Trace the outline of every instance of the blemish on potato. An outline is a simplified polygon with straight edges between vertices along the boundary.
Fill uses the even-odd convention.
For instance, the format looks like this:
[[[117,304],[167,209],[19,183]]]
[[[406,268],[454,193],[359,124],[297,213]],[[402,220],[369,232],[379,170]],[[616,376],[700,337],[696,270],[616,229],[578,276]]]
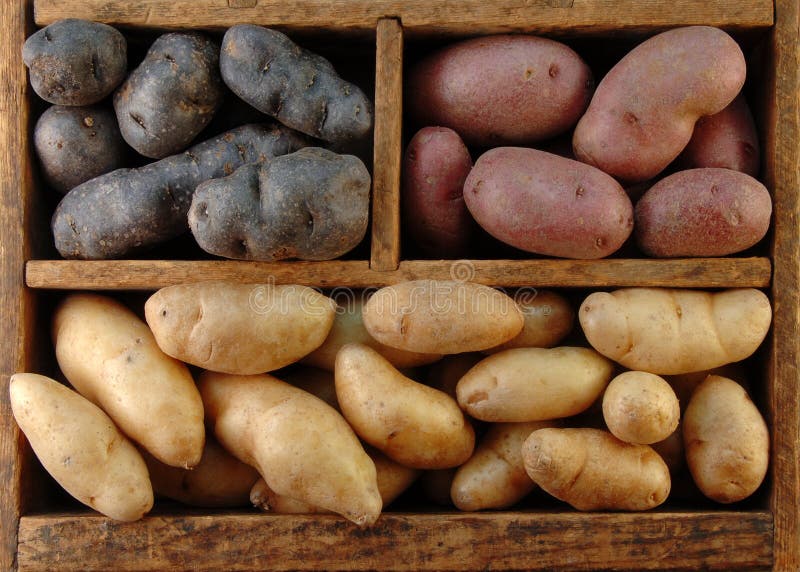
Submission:
[[[552,63],[549,68],[548,73],[551,78],[555,78],[558,74],[560,70],[559,69],[558,65],[556,63]]]

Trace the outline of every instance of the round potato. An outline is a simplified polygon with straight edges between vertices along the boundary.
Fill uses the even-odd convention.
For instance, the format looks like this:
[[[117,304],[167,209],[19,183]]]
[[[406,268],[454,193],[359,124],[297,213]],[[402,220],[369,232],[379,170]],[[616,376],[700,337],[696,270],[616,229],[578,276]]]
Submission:
[[[245,375],[271,371],[293,363],[322,344],[331,328],[335,310],[333,301],[308,287],[293,285],[249,284],[225,281],[209,281],[165,287],[153,294],[145,304],[146,319],[159,345],[164,352],[182,361],[214,371]]]
[[[407,81],[406,104],[411,116],[419,125],[439,125],[454,129],[468,144],[481,146],[516,145],[527,144],[556,136],[574,126],[587,107],[594,85],[590,69],[575,52],[564,44],[548,39],[527,35],[497,35],[471,39],[453,44],[425,58],[411,68]]]
[[[633,230],[633,205],[624,190],[612,177],[591,166],[542,151],[527,148],[497,147],[480,156],[465,182],[464,199],[469,210],[480,226],[495,238],[522,250],[548,256],[583,259],[594,259],[608,256],[622,246]]]
[[[142,518],[152,507],[154,499],[146,465],[139,453],[101,409],[80,395],[52,379],[31,373],[19,373],[12,376],[9,385],[11,410],[20,428],[28,440],[35,454],[49,474],[71,495],[84,504],[113,519],[124,521],[133,521]]]
[[[521,348],[505,350],[484,359],[463,376],[456,387],[458,402],[465,411],[477,419],[495,422],[522,422],[548,420],[572,416],[584,411],[599,397],[611,378],[614,364],[592,349],[573,347],[559,347],[554,349],[534,348]]]
[[[653,444],[666,439],[676,431],[680,416],[680,408],[678,400],[670,385],[661,377],[644,372],[627,371],[612,379],[605,391],[602,402],[603,416],[609,430],[614,436],[623,441],[638,444]]]
[[[522,314],[512,299],[498,290],[474,283],[455,281],[416,280],[382,288],[371,297],[363,308],[362,317],[364,325],[371,336],[383,344],[408,351],[427,353],[451,354],[482,350],[504,343],[518,334],[524,325]]]
[[[551,291],[539,290],[526,291],[520,290],[514,295],[514,299],[522,313],[524,318],[524,325],[522,330],[518,335],[507,342],[496,347],[483,351],[489,354],[508,349],[524,347],[537,347],[550,348],[559,344],[572,330],[575,317],[575,313],[569,302],[562,296]]]
[[[693,479],[705,496],[721,503],[732,503],[748,497],[760,486],[766,474],[769,460],[769,434],[765,421],[743,388],[734,381],[723,377],[711,375],[706,378],[695,391],[684,415],[683,435],[687,461]]]

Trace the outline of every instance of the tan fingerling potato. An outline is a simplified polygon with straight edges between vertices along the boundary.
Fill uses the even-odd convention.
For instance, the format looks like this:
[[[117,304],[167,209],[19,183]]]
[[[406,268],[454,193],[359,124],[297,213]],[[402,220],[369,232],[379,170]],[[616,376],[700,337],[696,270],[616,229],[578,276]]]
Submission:
[[[360,526],[374,523],[380,513],[382,506],[376,480],[375,466],[346,422],[336,411],[317,397],[268,375],[240,376],[208,372],[202,374],[198,383],[206,409],[207,419],[220,443],[238,459],[256,468],[270,489],[279,494],[339,513]]]
[[[638,444],[653,444],[668,438],[677,428],[680,416],[680,408],[678,399],[669,384],[661,377],[644,372],[629,371],[616,376],[609,384],[605,391],[602,402],[603,416],[609,431],[620,440]]]
[[[428,353],[451,354],[484,350],[506,342],[517,335],[522,329],[524,322],[522,314],[512,299],[498,290],[474,283],[455,281],[415,280],[381,288],[368,300],[363,309],[363,323],[370,335],[383,344],[409,351]]]
[[[758,489],[767,472],[769,460],[769,434],[765,421],[743,388],[734,381],[723,377],[710,375],[696,389],[684,414],[683,435],[687,461],[693,479],[705,496],[721,503],[732,503],[746,498]]]
[[[594,292],[585,299],[579,311],[580,322],[588,341],[597,351],[630,369],[662,375],[695,372],[743,360],[757,349],[767,334],[771,320],[770,302],[763,292],[750,288],[731,289],[715,293],[683,289],[647,288],[625,288],[610,292]]]
[[[338,400],[343,415],[360,437],[395,461],[409,467],[424,469],[436,469],[458,466],[467,460],[473,452],[475,437],[473,429],[456,402],[445,393],[412,380],[404,376],[374,350],[361,344],[348,344],[342,348],[337,356],[335,378]]]
[[[524,423],[498,423],[491,426],[476,448],[471,458],[457,469],[451,488],[451,498],[456,507],[464,511],[507,508],[515,504],[531,492],[537,486],[526,473],[522,457],[522,445],[530,434],[535,430],[555,426],[554,422],[537,421]]]
[[[496,347],[483,351],[489,354],[508,349],[523,347],[540,347],[547,348],[554,347],[570,333],[573,327],[575,316],[575,312],[567,300],[561,295],[548,291],[535,291],[529,295],[518,292],[514,298],[523,315],[524,321],[523,329],[518,335],[507,342]]]
[[[595,429],[569,429],[545,428],[533,432],[524,443],[522,450],[525,468],[529,476],[546,492],[580,510],[626,510],[635,511],[651,509],[663,503],[669,494],[671,485],[669,469],[660,456],[649,446],[622,442],[606,431]]]
[[[134,521],[143,517],[152,507],[154,499],[146,465],[136,448],[117,428],[109,417],[98,407],[80,395],[54,380],[37,374],[18,373],[10,379],[10,402],[13,415],[37,457],[50,475],[71,495],[84,504],[115,520]]]
[[[333,512],[331,511],[304,501],[295,499],[285,495],[278,494],[269,487],[263,478],[258,478],[250,492],[250,501],[253,506],[263,511],[270,512],[277,514],[327,514]]]
[[[180,360],[214,371],[246,375],[275,370],[295,362],[321,345],[330,331],[334,319],[335,305],[331,299],[308,287],[293,285],[251,284],[220,281],[212,281],[170,286],[157,291],[145,304],[146,319],[163,351]]]
[[[575,347],[560,347],[551,349],[539,348],[521,348],[506,350],[488,357],[475,366],[461,378],[456,388],[458,403],[471,416],[484,421],[503,422],[521,422],[554,419],[572,416],[584,411],[599,397],[611,378],[613,367],[612,363],[592,349]]]
[[[161,461],[171,466],[191,468],[201,460],[205,437],[203,405],[194,381],[185,365],[162,352],[147,325],[125,306],[109,297],[85,293],[75,293],[67,296],[56,309],[52,325],[56,357],[61,370],[73,387],[85,397],[102,408],[122,431]]]

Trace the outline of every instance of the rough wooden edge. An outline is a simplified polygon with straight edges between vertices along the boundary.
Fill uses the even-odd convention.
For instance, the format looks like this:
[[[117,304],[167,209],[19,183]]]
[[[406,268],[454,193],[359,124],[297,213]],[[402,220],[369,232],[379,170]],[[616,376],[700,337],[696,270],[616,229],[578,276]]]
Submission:
[[[770,108],[766,172],[767,184],[774,190],[774,236],[773,249],[774,275],[772,291],[774,311],[769,390],[772,443],[772,472],[773,480],[771,503],[775,521],[775,570],[800,570],[800,374],[798,370],[800,355],[800,104],[800,46],[800,11],[797,0],[776,0],[776,24],[770,40],[774,73],[770,78],[773,99]]]
[[[88,261],[34,260],[27,263],[26,282],[30,288],[69,290],[75,289],[98,290],[151,290],[174,284],[202,280],[235,280],[257,282],[295,283],[323,287],[361,287],[381,286],[423,278],[470,281],[496,286],[575,287],[655,286],[701,288],[748,287],[768,288],[771,278],[771,264],[769,258],[729,258],[725,259],[687,259],[665,260],[639,259],[614,259],[598,261],[558,260],[508,260],[402,261],[396,271],[383,272],[372,269],[366,261],[267,263],[228,261]]]
[[[372,214],[371,268],[380,271],[397,269],[400,258],[400,180],[402,137],[402,96],[403,28],[397,19],[382,19],[378,21],[376,37],[376,68],[373,197]]]
[[[582,513],[560,512],[429,513],[425,514],[384,513],[374,526],[362,530],[336,515],[275,515],[247,513],[156,515],[134,523],[117,523],[96,515],[48,515],[23,517],[20,526],[19,556],[21,568],[32,571],[58,569],[105,570],[248,570],[268,568],[272,570],[456,570],[516,569],[533,570],[647,570],[668,568],[675,570],[768,568],[772,561],[772,515],[768,512],[720,512]]]
[[[522,31],[555,34],[578,32],[582,35],[592,35],[648,32],[682,25],[703,24],[730,29],[765,28],[773,24],[773,5],[771,0],[682,0],[644,3],[640,0],[456,0],[442,0],[438,2],[410,2],[404,0],[256,0],[153,0],[138,3],[128,0],[36,0],[36,23],[45,25],[64,17],[85,18],[118,25],[159,28],[221,28],[244,22],[294,29],[333,28],[366,33],[371,32],[381,17],[400,17],[408,34],[484,34]]]

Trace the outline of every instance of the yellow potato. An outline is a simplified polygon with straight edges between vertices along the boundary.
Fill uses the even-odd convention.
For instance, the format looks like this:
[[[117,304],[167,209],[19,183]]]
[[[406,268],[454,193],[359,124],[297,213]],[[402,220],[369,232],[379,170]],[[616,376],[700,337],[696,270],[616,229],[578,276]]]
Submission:
[[[771,320],[771,309],[768,297],[758,290],[749,288],[732,289],[716,293],[677,289],[639,288],[625,288],[610,293],[596,292],[586,298],[579,311],[579,319],[589,343],[599,352],[630,369],[659,374],[679,374],[709,369],[746,358],[756,350],[766,336]]]
[[[145,463],[133,444],[122,434],[102,410],[80,395],[52,379],[37,374],[19,373],[10,378],[10,401],[13,415],[36,455],[46,470],[68,493],[81,502],[111,518],[123,521],[137,521],[153,507],[153,493]]]
[[[512,299],[498,290],[474,283],[451,281],[418,280],[398,284],[380,289],[371,297],[363,309],[363,323],[370,335],[383,344],[408,351],[428,353],[451,354],[484,350],[506,342],[516,336],[522,329],[524,322],[522,314]]]
[[[629,371],[616,376],[609,384],[605,391],[602,403],[603,417],[610,432],[619,439],[630,443],[645,444],[653,444],[668,438],[677,428],[680,416],[680,409],[678,399],[669,384],[661,377],[644,372]]]
[[[363,300],[362,296],[357,296],[338,309],[330,332],[322,345],[304,358],[302,362],[308,365],[332,371],[334,370],[336,355],[341,347],[349,343],[360,343],[373,348],[397,368],[409,368],[429,364],[441,359],[441,354],[431,353],[421,353],[406,351],[388,346],[379,342],[372,337],[366,329],[362,320]]]
[[[144,451],[143,456],[147,465],[154,490],[158,494],[191,506],[206,507],[231,507],[246,506],[249,500],[250,491],[259,476],[256,469],[240,461],[231,455],[210,436],[206,442],[201,460],[194,468],[189,470],[165,465]]]
[[[524,323],[522,331],[516,336],[507,342],[484,351],[488,353],[495,353],[502,350],[523,347],[539,347],[548,348],[556,346],[571,332],[574,323],[575,313],[568,301],[562,296],[553,292],[536,290],[529,292],[518,291],[514,298],[523,315]]]
[[[521,348],[506,350],[486,358],[464,375],[456,387],[458,402],[464,410],[477,419],[495,422],[521,422],[554,419],[575,415],[587,409],[599,397],[611,378],[614,364],[593,350],[579,347],[560,347],[551,349],[539,348]]]
[[[383,507],[377,486],[375,466],[348,425],[339,413],[317,397],[268,375],[239,376],[206,371],[200,378],[199,384],[209,423],[220,443],[237,458],[257,469],[271,490],[279,494],[336,512],[361,526],[374,523]]]
[[[734,381],[723,377],[711,375],[696,389],[684,414],[683,435],[687,461],[693,479],[705,496],[721,503],[735,502],[746,498],[758,489],[766,474],[769,460],[769,434],[765,421],[743,388]]]
[[[335,305],[331,299],[307,287],[295,285],[249,284],[219,281],[170,286],[162,289],[151,296],[145,305],[146,318],[162,351],[178,359],[209,370],[242,375],[253,374],[275,370],[295,362],[321,345],[330,331],[334,319]]]
[[[432,469],[454,467],[466,461],[472,453],[475,440],[474,430],[454,400],[443,392],[416,382],[404,376],[374,350],[361,344],[349,344],[340,349],[336,363],[335,380],[338,399],[342,413],[359,436],[365,441],[383,452],[394,461],[413,468]]]
[[[253,506],[263,511],[278,514],[327,514],[333,512],[329,510],[304,501],[295,499],[285,495],[278,494],[269,487],[263,478],[259,478],[253,486],[250,492],[250,500]]]
[[[202,401],[187,366],[161,352],[148,326],[125,306],[108,297],[92,294],[78,293],[67,296],[56,310],[53,321],[53,336],[56,356],[61,370],[75,389],[85,397],[102,408],[122,431],[161,461],[172,466],[190,468],[200,462],[205,436]]]
[[[554,422],[542,421],[522,423],[498,423],[491,426],[476,448],[471,458],[458,468],[451,485],[451,498],[456,507],[463,511],[506,508],[515,504],[530,493],[537,486],[526,473],[522,457],[522,445],[530,434],[535,430],[554,426]]]
[[[524,443],[522,453],[526,472],[544,491],[580,510],[644,510],[656,507],[665,501],[669,493],[671,485],[669,469],[660,456],[649,446],[622,442],[606,431],[595,429],[569,429],[545,428],[533,432]]]

